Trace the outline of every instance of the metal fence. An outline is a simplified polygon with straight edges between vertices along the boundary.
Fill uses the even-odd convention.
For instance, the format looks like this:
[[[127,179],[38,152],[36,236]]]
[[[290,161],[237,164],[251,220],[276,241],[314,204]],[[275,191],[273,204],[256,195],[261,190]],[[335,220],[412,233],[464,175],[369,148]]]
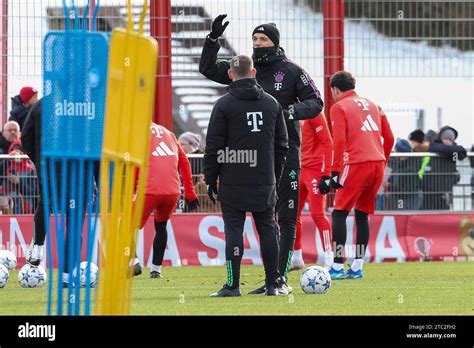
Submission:
[[[413,128],[437,129],[446,124],[462,130],[458,143],[469,147],[474,135],[474,77],[474,0],[345,0],[344,39],[344,67],[357,77],[357,91],[381,105],[388,115],[396,137],[405,138]],[[174,124],[178,134],[182,131],[193,131],[201,134],[204,140],[213,103],[226,91],[226,87],[206,79],[198,70],[203,43],[211,28],[212,19],[225,12],[230,23],[220,41],[219,59],[227,59],[236,54],[252,54],[251,32],[258,24],[273,22],[277,24],[281,35],[280,43],[290,59],[304,68],[322,91],[324,72],[324,40],[322,0],[152,0],[153,5],[171,3],[171,14],[167,17],[171,30],[171,55],[161,50],[161,60],[171,59],[172,73],[159,71],[158,76],[172,77],[172,100],[158,100],[163,104],[172,104]],[[1,0],[0,5],[0,120],[5,121],[11,108],[8,98],[17,95],[21,87],[28,85],[36,87],[42,96],[42,40],[47,32],[64,28],[63,0]],[[115,26],[124,26],[127,0],[102,0],[97,22],[98,31],[110,32]],[[461,182],[454,185],[452,194],[444,200],[450,209],[464,209],[473,204],[458,197],[466,194],[457,191],[466,189]],[[384,209],[407,205],[399,204],[389,180],[386,192],[381,192],[378,205]],[[161,18],[150,11],[146,20],[145,31],[149,34],[151,25]],[[75,0],[79,15],[83,14],[87,0]],[[425,191],[424,195],[440,201],[440,191]],[[135,20],[143,0],[133,0]],[[206,206],[204,191],[202,211],[210,211],[218,208]],[[457,98],[446,98],[454,89]],[[5,190],[10,181],[4,176]]]
[[[376,211],[431,211],[435,210],[454,211],[474,211],[473,201],[474,195],[474,153],[469,153],[468,157],[455,163],[454,171],[451,158],[444,158],[432,153],[393,153],[386,169],[384,181],[379,191],[376,202]],[[191,163],[195,185],[195,189],[201,204],[199,212],[220,212],[220,205],[214,205],[207,196],[206,188],[202,174],[202,161],[203,155],[190,155],[189,158]],[[328,211],[332,210],[332,205],[334,193],[332,191],[328,196]],[[182,212],[186,212],[183,197],[181,197],[178,209]],[[309,211],[308,206],[305,205],[304,211]]]
[[[35,210],[38,202],[39,194],[39,185],[34,164],[29,160],[28,156],[24,155],[11,156],[9,155],[0,155],[0,214],[13,214],[17,215],[24,214],[32,214]]]
[[[474,66],[474,0],[428,0],[418,1],[396,0],[345,0],[344,67],[356,75],[361,93],[382,105],[396,105],[398,109],[408,106],[424,111],[423,129],[437,129],[447,123],[456,128],[466,127],[459,141],[467,146],[472,137],[474,106],[472,102]],[[230,23],[220,41],[219,59],[225,59],[235,54],[252,54],[251,32],[260,23],[275,22],[280,29],[281,43],[289,58],[304,68],[321,90],[323,85],[324,67],[322,0],[152,0],[156,5],[170,1],[172,7],[169,18],[171,30],[171,58],[165,53],[162,59],[172,59],[172,101],[159,101],[172,104],[174,123],[177,131],[194,131],[205,135],[210,114],[214,101],[226,91],[225,86],[210,81],[199,73],[198,66],[204,40],[211,28],[212,21],[218,14],[227,13]],[[4,124],[10,110],[9,97],[16,96],[22,86],[31,85],[41,90],[41,68],[42,40],[48,31],[61,29],[65,25],[61,0],[2,0],[0,7],[0,116]],[[97,26],[98,30],[109,32],[118,25],[124,25],[126,0],[101,0]],[[391,121],[397,137],[406,138],[406,128],[413,129],[419,120],[415,114]],[[75,0],[80,16],[88,0]],[[152,14],[146,18],[146,32],[157,17]],[[133,0],[136,15],[143,0]],[[445,98],[454,88],[457,92],[457,98]]]
[[[450,163],[451,159],[441,157],[431,153],[393,153],[386,169],[384,181],[377,196],[376,205],[376,211],[470,211],[474,210],[473,200],[474,196],[474,153],[469,153],[468,157],[455,163],[455,168]],[[0,214],[33,214],[37,205],[39,196],[39,185],[34,167],[26,155],[16,156],[0,155]],[[192,167],[194,187],[200,201],[200,206],[196,212],[201,213],[220,213],[220,203],[213,204],[208,197],[206,185],[203,174],[203,154],[193,154],[188,156]],[[184,197],[180,196],[176,212],[187,212]],[[333,192],[328,195],[328,210],[332,210]],[[308,211],[309,207],[305,206],[304,211]]]

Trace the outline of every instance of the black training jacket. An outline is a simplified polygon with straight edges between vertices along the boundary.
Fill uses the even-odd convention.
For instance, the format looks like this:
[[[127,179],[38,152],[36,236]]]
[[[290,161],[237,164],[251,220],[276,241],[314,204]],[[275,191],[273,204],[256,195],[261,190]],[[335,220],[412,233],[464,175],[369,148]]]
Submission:
[[[299,120],[314,118],[319,115],[323,108],[323,103],[320,93],[309,75],[299,66],[287,59],[284,51],[281,47],[277,53],[266,58],[263,62],[259,63],[254,60],[254,64],[257,71],[256,79],[258,83],[265,91],[273,96],[281,105],[286,110],[290,109],[290,105],[294,110],[294,120],[285,118],[289,140],[289,150],[286,161],[287,168],[300,168],[300,156],[301,134]],[[220,48],[219,42],[214,42],[206,38],[203,49],[200,62],[199,71],[209,79],[222,84],[229,84],[232,82],[226,73],[230,67],[230,62],[226,60],[221,60],[217,61],[217,55]]]
[[[20,128],[20,131],[23,131],[24,123],[25,121],[30,108],[25,107],[21,101],[19,95],[16,96],[12,98],[11,99],[12,105],[12,109],[10,113],[9,121],[15,121],[19,124]]]
[[[237,80],[228,87],[228,92],[216,102],[212,112],[207,132],[204,160],[204,171],[205,179],[208,184],[219,182],[218,200],[232,207],[244,211],[264,211],[276,205],[276,185],[279,181],[285,164],[285,158],[288,151],[288,137],[281,105],[270,95],[264,92],[254,79]]]

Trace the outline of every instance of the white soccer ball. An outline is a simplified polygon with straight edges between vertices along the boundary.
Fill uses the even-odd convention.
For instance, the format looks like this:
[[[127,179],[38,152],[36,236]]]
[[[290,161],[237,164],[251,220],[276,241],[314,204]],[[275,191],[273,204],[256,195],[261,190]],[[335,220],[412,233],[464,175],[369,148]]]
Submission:
[[[7,268],[3,265],[0,264],[0,288],[4,288],[6,285],[9,279],[9,272]]]
[[[331,278],[327,270],[319,266],[310,266],[301,274],[300,281],[300,285],[303,291],[307,294],[323,294],[327,292],[331,285]]]
[[[16,268],[17,260],[15,255],[12,251],[8,250],[0,250],[0,265],[4,265],[6,268],[11,270]]]
[[[89,283],[91,288],[93,288],[97,286],[98,278],[98,267],[94,263],[90,262],[90,283]],[[80,286],[82,287],[86,287],[87,275],[87,267],[89,263],[89,262],[85,261],[84,261],[80,263],[80,272],[79,276],[80,280]],[[73,272],[73,279],[75,279],[76,275],[76,269],[74,269]]]
[[[43,287],[47,279],[47,275],[45,269],[41,265],[37,266],[32,266],[26,263],[20,270],[18,274],[18,280],[22,288],[30,288]]]

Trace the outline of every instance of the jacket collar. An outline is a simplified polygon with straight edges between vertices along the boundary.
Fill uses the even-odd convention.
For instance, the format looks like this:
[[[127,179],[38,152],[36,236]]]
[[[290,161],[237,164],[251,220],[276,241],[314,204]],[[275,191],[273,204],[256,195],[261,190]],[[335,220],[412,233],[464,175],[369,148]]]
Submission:
[[[255,78],[245,78],[232,82],[227,88],[227,90],[234,88],[247,87],[255,85],[257,85],[257,82]]]
[[[338,101],[340,101],[346,98],[354,96],[357,96],[357,94],[354,89],[346,91],[342,94],[341,95]]]

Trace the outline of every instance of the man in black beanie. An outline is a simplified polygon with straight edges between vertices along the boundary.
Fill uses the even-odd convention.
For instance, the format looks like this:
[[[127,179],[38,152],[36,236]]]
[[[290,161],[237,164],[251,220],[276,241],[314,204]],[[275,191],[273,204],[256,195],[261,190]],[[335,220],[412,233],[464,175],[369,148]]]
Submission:
[[[282,275],[279,288],[280,294],[288,294],[293,290],[287,283],[287,274],[290,267],[296,233],[296,221],[298,209],[299,189],[301,132],[299,120],[309,119],[318,116],[323,108],[323,103],[320,93],[309,75],[300,67],[289,60],[280,44],[280,33],[274,23],[260,24],[252,31],[253,51],[252,57],[257,73],[256,78],[258,83],[264,90],[275,98],[282,105],[289,138],[289,150],[284,171],[277,189],[278,199],[276,206],[276,212],[279,231],[279,273]],[[208,78],[216,82],[228,85],[232,82],[227,73],[230,67],[230,61],[217,60],[217,55],[220,48],[218,39],[224,32],[229,22],[222,23],[227,15],[220,15],[213,21],[211,33],[206,38],[201,56],[199,71]],[[266,291],[264,286],[251,292],[251,294],[262,294]]]

